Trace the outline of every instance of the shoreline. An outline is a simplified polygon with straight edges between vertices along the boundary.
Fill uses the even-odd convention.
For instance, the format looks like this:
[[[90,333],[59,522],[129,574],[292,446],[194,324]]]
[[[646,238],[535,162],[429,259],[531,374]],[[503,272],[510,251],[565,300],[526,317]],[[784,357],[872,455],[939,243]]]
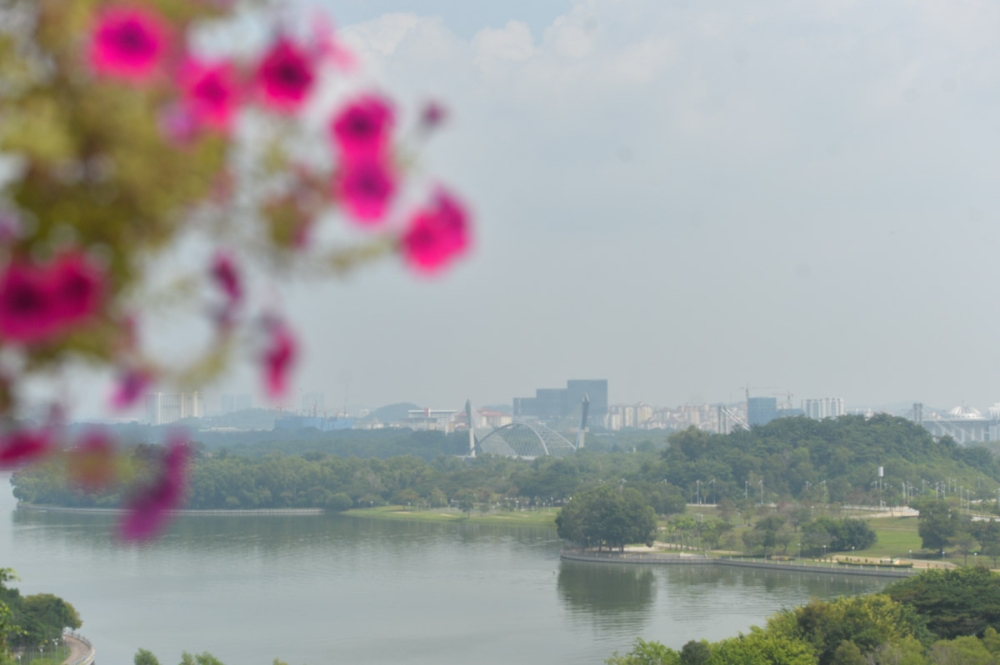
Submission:
[[[285,509],[184,509],[168,511],[171,516],[273,516],[277,515],[292,516],[320,516],[326,514],[323,508],[289,508]],[[110,515],[118,516],[125,513],[126,509],[118,508],[69,507],[41,504],[27,504],[18,502],[17,509],[34,512],[45,512],[79,514]]]
[[[868,568],[861,566],[851,566],[835,567],[756,561],[730,557],[715,557],[696,554],[667,554],[648,552],[626,552],[622,553],[606,552],[586,552],[578,550],[561,550],[560,560],[595,563],[605,563],[638,565],[704,565],[749,568],[791,572],[897,578],[906,578],[919,573],[923,569],[907,568],[895,568],[873,564]]]
[[[484,524],[541,527],[554,527],[556,511],[550,509],[526,511],[518,511],[467,515],[461,512],[455,512],[438,509],[424,510],[414,510],[401,506],[379,506],[381,507],[351,509],[338,514],[350,517],[400,521],[449,523]]]

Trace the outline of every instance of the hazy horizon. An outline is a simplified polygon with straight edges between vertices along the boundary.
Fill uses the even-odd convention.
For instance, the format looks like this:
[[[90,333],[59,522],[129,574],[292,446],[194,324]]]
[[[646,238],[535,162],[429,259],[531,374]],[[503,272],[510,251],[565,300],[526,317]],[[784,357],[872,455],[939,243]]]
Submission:
[[[913,401],[984,408],[1000,400],[989,375],[1000,354],[989,333],[994,322],[985,286],[1000,274],[992,259],[1000,232],[995,220],[1000,123],[996,120],[1000,6],[980,0],[946,4],[923,1],[716,2],[606,0],[493,3],[299,0],[299,6],[326,8],[361,59],[371,86],[395,92],[401,115],[411,120],[423,99],[441,99],[453,119],[421,155],[425,170],[454,185],[477,214],[476,252],[439,280],[417,279],[390,262],[361,272],[342,283],[293,285],[285,303],[302,336],[306,354],[295,383],[298,392],[322,391],[336,404],[350,383],[349,402],[373,406],[411,400],[430,406],[502,403],[575,378],[608,378],[611,402],[665,405],[739,400],[743,385],[772,386],[800,398],[837,396],[856,406]],[[257,379],[246,367],[211,392],[246,391]]]

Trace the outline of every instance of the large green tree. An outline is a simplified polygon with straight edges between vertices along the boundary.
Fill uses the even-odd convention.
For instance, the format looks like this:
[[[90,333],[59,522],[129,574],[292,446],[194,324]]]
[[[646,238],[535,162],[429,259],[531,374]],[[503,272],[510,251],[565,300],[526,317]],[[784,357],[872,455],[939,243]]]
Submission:
[[[923,548],[936,551],[942,550],[951,544],[952,540],[959,532],[960,520],[957,512],[948,505],[944,500],[927,498],[913,504],[919,510],[918,525],[918,532],[921,538]]]
[[[626,544],[637,543],[652,544],[656,534],[656,518],[654,510],[639,492],[630,488],[620,489],[605,485],[575,495],[558,513],[556,520],[559,537],[585,547],[612,548],[622,549]]]

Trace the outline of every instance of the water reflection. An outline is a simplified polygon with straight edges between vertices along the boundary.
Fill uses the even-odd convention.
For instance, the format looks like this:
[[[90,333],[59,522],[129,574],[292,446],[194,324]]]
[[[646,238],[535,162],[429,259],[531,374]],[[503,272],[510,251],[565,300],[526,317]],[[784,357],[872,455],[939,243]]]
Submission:
[[[874,590],[885,582],[875,579],[804,575],[708,566],[637,566],[559,562],[559,543],[553,528],[375,520],[338,516],[182,516],[161,540],[141,547],[119,545],[114,539],[114,516],[12,511],[10,520],[0,520],[0,559],[20,572],[26,594],[49,590],[70,599],[84,617],[86,634],[98,644],[104,662],[130,662],[137,647],[148,648],[171,660],[183,649],[214,652],[225,662],[269,662],[275,655],[294,663],[344,662],[419,665],[459,662],[499,665],[511,662],[568,662],[598,665],[615,650],[626,651],[637,635],[676,647],[693,638],[721,639],[760,623],[777,610],[819,597]]]
[[[448,540],[456,545],[511,544],[521,547],[556,551],[559,545],[554,528],[456,523],[420,522],[368,519],[338,515],[264,515],[254,516],[184,515],[177,518],[163,536],[144,548],[163,552],[176,551],[207,553],[220,550],[231,552],[242,548],[275,553],[307,549],[360,550],[375,547],[390,553],[413,552],[415,547]],[[129,547],[118,544],[115,537],[116,519],[113,515],[66,513],[15,509],[11,514],[16,539],[26,544],[43,541],[103,552],[112,546]]]
[[[650,567],[607,564],[594,564],[568,561],[561,564],[558,579],[558,590],[561,599],[569,609],[586,612],[601,616],[613,616],[625,614],[632,616],[646,614],[655,599],[656,577]]]

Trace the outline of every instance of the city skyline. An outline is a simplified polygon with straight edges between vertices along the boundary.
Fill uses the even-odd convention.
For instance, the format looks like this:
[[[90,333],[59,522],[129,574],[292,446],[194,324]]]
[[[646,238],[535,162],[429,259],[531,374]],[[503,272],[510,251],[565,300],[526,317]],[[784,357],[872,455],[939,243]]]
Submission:
[[[352,0],[326,4],[335,14],[343,41],[367,64],[359,74],[364,89],[393,90],[401,124],[408,126],[426,99],[440,99],[450,111],[447,127],[420,151],[420,161],[463,194],[476,216],[475,253],[442,279],[416,279],[388,263],[360,272],[345,283],[295,285],[274,295],[298,329],[304,358],[294,378],[299,390],[323,390],[334,403],[386,404],[419,398],[429,404],[502,403],[536,386],[555,385],[569,375],[607,377],[617,402],[666,404],[736,402],[745,384],[791,386],[801,395],[842,395],[858,406],[918,401],[939,405],[971,404],[983,410],[998,400],[989,369],[1000,364],[986,291],[1000,276],[991,248],[1000,244],[1000,230],[990,218],[1000,196],[993,182],[1000,142],[995,123],[1000,46],[985,27],[1000,18],[1000,7],[979,0],[961,4],[820,2],[789,7],[783,2],[695,4],[613,0],[514,2],[494,7],[432,0]],[[252,391],[255,404],[264,404],[255,367],[247,364],[207,391]],[[86,413],[102,413],[107,400],[89,379],[73,396]],[[165,329],[159,343],[184,358],[196,341],[183,331]],[[892,40],[883,40],[880,26],[892,26]]]

